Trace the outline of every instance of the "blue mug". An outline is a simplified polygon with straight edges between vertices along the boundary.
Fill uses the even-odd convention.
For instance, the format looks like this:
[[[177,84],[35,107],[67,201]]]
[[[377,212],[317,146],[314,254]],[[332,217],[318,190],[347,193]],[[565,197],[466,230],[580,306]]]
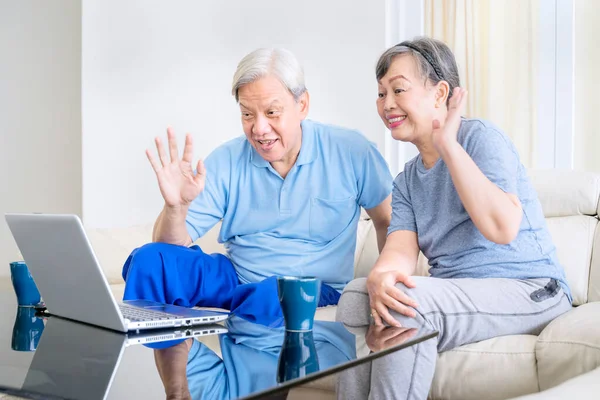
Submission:
[[[18,307],[12,334],[11,348],[16,351],[35,351],[38,345],[41,336],[45,326],[43,319],[36,316],[36,309],[32,307]]]
[[[23,306],[34,306],[40,303],[41,299],[40,293],[25,262],[22,261],[10,262],[11,277],[12,283],[16,294],[18,305]]]
[[[314,316],[317,308],[320,295],[321,281],[314,277],[299,277],[283,276],[277,278],[278,294],[280,304],[285,323],[285,329],[293,331],[307,331],[313,329]]]
[[[319,371],[319,365],[317,353],[313,337],[313,331],[307,331],[302,332],[294,331],[286,331],[281,351],[278,359],[277,382],[282,383],[289,380],[305,376],[311,373]]]

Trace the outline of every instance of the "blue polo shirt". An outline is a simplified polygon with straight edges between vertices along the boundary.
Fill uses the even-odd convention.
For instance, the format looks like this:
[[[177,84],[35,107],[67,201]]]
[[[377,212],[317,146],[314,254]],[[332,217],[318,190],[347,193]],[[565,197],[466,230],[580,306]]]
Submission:
[[[393,180],[385,161],[374,145],[358,132],[305,119],[302,123],[302,146],[295,164],[284,179],[255,150],[244,136],[232,140],[215,149],[204,161],[207,171],[205,190],[191,203],[186,220],[187,228],[193,241],[206,233],[221,219],[222,223],[218,241],[224,244],[241,283],[256,282],[273,275],[315,276],[340,291],[354,276],[354,252],[356,244],[356,230],[361,208],[370,209],[380,204],[391,192]]]

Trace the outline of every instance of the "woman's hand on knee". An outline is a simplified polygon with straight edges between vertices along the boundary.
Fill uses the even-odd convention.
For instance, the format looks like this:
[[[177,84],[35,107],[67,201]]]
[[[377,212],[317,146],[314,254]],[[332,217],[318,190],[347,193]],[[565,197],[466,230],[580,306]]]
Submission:
[[[400,327],[402,325],[390,314],[389,310],[393,310],[405,316],[414,318],[416,315],[414,308],[418,308],[418,304],[401,290],[396,287],[396,283],[401,283],[410,288],[416,287],[413,281],[409,276],[398,270],[386,270],[377,268],[372,270],[367,279],[367,287],[369,294],[371,311],[375,325],[382,325],[386,323],[392,326]]]

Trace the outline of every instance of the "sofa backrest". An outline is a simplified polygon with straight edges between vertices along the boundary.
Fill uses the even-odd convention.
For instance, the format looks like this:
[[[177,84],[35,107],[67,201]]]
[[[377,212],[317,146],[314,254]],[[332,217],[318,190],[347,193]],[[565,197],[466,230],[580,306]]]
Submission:
[[[575,305],[600,300],[600,235],[600,231],[598,223],[598,215],[600,191],[600,176],[593,173],[573,171],[541,170],[530,170],[529,174],[540,199],[549,230],[557,249],[558,258],[565,270],[568,282],[572,291]]]
[[[600,190],[600,175],[585,172],[546,170],[530,170],[529,175],[540,199],[549,230],[557,249],[558,258],[564,268],[576,305],[600,300],[600,231],[598,217]],[[110,283],[122,283],[121,272],[124,261],[133,249],[151,240],[152,224],[133,227],[112,229],[88,230],[89,237]],[[378,255],[375,231],[371,222],[366,218],[361,218],[358,227],[355,257],[355,277],[367,276]],[[224,247],[216,241],[221,224],[217,225],[197,242],[205,252],[225,252]],[[426,258],[421,253],[417,270],[417,275],[427,275],[428,267]]]
[[[529,176],[538,194],[550,233],[557,249],[557,256],[565,271],[573,296],[575,305],[600,300],[600,232],[598,220],[600,189],[600,175],[586,172],[551,170],[528,170]],[[377,258],[375,231],[369,221],[361,221],[363,234],[358,237],[361,250],[356,261],[355,276],[366,276]],[[417,271],[417,275],[427,275],[428,266],[425,257],[420,253]]]

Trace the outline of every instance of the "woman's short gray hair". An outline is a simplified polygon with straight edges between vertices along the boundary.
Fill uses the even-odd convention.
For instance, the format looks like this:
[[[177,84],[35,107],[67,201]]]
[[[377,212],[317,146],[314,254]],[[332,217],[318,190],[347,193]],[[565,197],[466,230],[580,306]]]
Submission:
[[[245,56],[239,63],[233,78],[232,94],[238,102],[239,101],[238,92],[243,85],[253,82],[268,75],[274,75],[289,91],[297,102],[306,89],[303,69],[294,55],[289,51],[285,49],[275,48],[262,48],[254,51]]]
[[[419,37],[412,40],[407,40],[392,47],[385,51],[380,57],[376,67],[376,77],[378,81],[387,73],[395,57],[404,54],[408,54],[412,55],[416,62],[419,74],[427,82],[432,82],[434,85],[443,80],[449,84],[450,90],[447,103],[452,95],[453,89],[460,86],[460,82],[457,64],[454,56],[451,50],[444,42],[434,39],[426,37]]]

